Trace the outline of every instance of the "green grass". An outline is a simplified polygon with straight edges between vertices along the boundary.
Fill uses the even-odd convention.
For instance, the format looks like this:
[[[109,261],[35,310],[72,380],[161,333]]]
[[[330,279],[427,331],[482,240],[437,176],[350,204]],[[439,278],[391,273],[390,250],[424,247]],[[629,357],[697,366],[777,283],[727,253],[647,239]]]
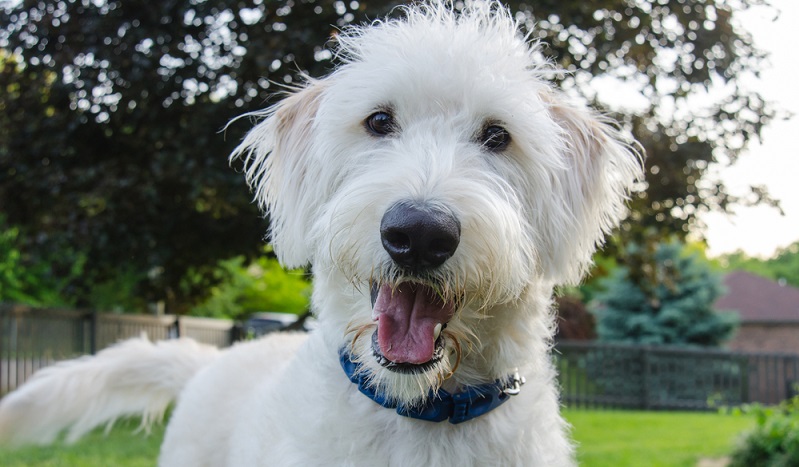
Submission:
[[[566,410],[563,415],[573,426],[572,436],[578,444],[578,463],[584,467],[694,467],[700,458],[717,458],[730,454],[740,433],[754,427],[754,418],[746,416],[696,412],[650,412]]]
[[[142,433],[135,433],[139,421],[129,420],[117,423],[113,430],[106,436],[102,430],[96,430],[72,445],[58,444],[43,447],[29,446],[13,450],[0,449],[0,466],[8,467],[155,467],[164,428],[164,424],[153,427],[149,436]]]
[[[729,454],[739,433],[754,426],[752,417],[702,413],[603,411],[566,410],[565,416],[574,427],[573,436],[578,443],[578,460],[582,467],[622,467],[695,466],[698,459],[705,457],[720,457]],[[150,467],[155,465],[164,430],[163,426],[155,426],[151,435],[134,434],[137,421],[120,422],[107,436],[99,429],[72,446],[60,444],[46,447],[27,447],[15,450],[0,450],[0,466],[7,467],[39,466],[54,467]]]

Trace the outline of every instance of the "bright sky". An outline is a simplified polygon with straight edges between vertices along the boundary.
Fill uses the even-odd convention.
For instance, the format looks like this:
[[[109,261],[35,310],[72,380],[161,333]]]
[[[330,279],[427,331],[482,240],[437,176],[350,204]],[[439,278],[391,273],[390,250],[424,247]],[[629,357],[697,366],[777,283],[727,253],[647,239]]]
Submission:
[[[738,15],[743,26],[752,33],[756,46],[770,53],[768,68],[763,70],[759,82],[750,83],[751,88],[760,91],[763,96],[783,110],[794,114],[790,119],[772,122],[764,131],[762,144],[753,144],[734,166],[717,169],[733,194],[743,194],[748,185],[765,185],[773,196],[781,201],[785,216],[781,216],[777,210],[768,207],[738,208],[734,217],[713,213],[703,217],[708,226],[706,234],[709,245],[709,255],[714,256],[740,249],[753,256],[768,257],[777,249],[799,240],[799,56],[796,51],[796,29],[799,24],[799,0],[772,0],[773,5],[780,11],[776,21],[774,10],[759,7]]]

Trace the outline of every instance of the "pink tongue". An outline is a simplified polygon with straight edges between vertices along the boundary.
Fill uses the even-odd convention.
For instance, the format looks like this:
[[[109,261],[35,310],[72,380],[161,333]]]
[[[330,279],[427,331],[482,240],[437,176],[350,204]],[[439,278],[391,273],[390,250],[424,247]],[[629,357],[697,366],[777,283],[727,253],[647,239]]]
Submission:
[[[448,322],[454,313],[454,307],[442,301],[431,287],[418,284],[404,283],[394,288],[388,285],[381,286],[374,306],[374,310],[378,324],[378,343],[383,356],[396,363],[405,363],[420,364],[430,361],[433,357],[435,346],[434,331],[437,324]]]

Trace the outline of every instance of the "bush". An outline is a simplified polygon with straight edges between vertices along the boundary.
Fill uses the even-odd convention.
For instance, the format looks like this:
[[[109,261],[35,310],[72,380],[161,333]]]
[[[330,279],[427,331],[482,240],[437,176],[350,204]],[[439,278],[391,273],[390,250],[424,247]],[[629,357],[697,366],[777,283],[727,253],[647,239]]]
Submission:
[[[87,256],[83,251],[68,247],[61,248],[57,254],[36,255],[25,250],[26,237],[19,227],[8,225],[0,213],[0,302],[17,303],[42,307],[84,307],[106,312],[142,312],[146,307],[146,303],[139,296],[137,286],[142,280],[143,275],[124,265],[120,266],[115,275],[108,277],[91,276],[87,270]],[[85,288],[76,288],[75,283],[79,277]]]
[[[594,316],[588,312],[586,307],[581,300],[573,296],[560,296],[555,298],[557,314],[557,324],[556,339],[577,340],[592,340],[596,338],[596,325]]]
[[[105,312],[127,312],[140,313],[147,310],[147,302],[141,286],[158,275],[157,268],[149,273],[140,271],[129,264],[120,264],[112,275],[93,274],[87,263],[87,255],[81,250],[65,246],[52,255],[33,254],[24,247],[28,238],[19,227],[8,225],[0,212],[0,301],[44,307],[75,307],[90,308]],[[185,288],[183,296],[201,296],[206,298],[199,303],[185,303],[182,309],[169,309],[171,313],[188,311],[193,315],[223,318],[246,319],[249,314],[260,311],[273,311],[301,313],[308,308],[310,285],[303,271],[284,271],[267,246],[260,256],[250,261],[241,256],[221,261],[202,270],[198,268],[191,270],[185,277],[181,285]]]
[[[191,309],[190,315],[222,318],[243,319],[256,312],[271,311],[294,313],[299,314],[307,309],[310,295],[310,284],[302,270],[285,271],[274,258],[270,256],[271,251],[267,248],[262,256],[256,258],[248,263],[242,255],[219,262],[213,274],[218,283],[210,288],[209,298]]]
[[[147,311],[147,303],[140,291],[140,286],[147,275],[135,271],[131,266],[121,265],[117,273],[113,276],[89,282],[89,289],[85,294],[85,300],[88,306],[101,312],[124,313],[141,313]]]
[[[21,303],[37,306],[50,306],[73,305],[73,301],[69,300],[67,290],[70,280],[82,273],[85,261],[79,253],[75,255],[77,259],[62,278],[57,278],[52,269],[52,261],[35,261],[26,254],[22,248],[23,240],[22,234],[19,228],[7,224],[4,216],[0,213],[0,302],[8,302]]]
[[[775,407],[769,408],[757,405],[747,407],[743,410],[753,412],[756,416],[757,424],[754,430],[746,434],[737,450],[733,453],[730,466],[737,467],[761,466],[766,467],[782,467],[799,466],[799,395]]]

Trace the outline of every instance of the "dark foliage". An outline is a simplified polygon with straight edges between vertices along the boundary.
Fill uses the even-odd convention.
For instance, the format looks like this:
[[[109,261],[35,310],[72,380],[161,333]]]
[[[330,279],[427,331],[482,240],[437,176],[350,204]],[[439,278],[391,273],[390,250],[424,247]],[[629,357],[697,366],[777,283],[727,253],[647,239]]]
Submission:
[[[141,275],[141,290],[150,300],[166,298],[171,311],[198,299],[207,283],[189,289],[178,287],[187,269],[202,271],[220,259],[257,253],[265,225],[251,204],[241,176],[227,166],[226,156],[249,127],[246,119],[221,132],[231,118],[273,102],[278,83],[298,83],[298,69],[316,77],[330,71],[332,55],[326,44],[339,28],[383,15],[399,2],[312,0],[234,0],[145,2],[140,0],[25,0],[0,7],[0,195],[0,207],[11,224],[23,228],[29,255],[60,256],[53,270],[67,272],[75,258],[60,252],[78,249],[87,256],[85,274],[74,281],[72,289],[79,302],[94,282],[105,280],[123,265]],[[725,209],[734,201],[719,182],[707,179],[706,169],[713,160],[734,160],[743,144],[757,135],[772,113],[760,97],[737,86],[736,77],[746,70],[756,70],[761,56],[746,33],[735,29],[730,21],[735,2],[715,0],[590,1],[508,2],[535,37],[549,44],[544,53],[567,72],[558,77],[564,88],[602,106],[586,84],[591,76],[615,77],[618,87],[640,89],[649,103],[622,118],[648,151],[647,191],[635,198],[633,215],[623,230],[624,238],[655,238],[666,232],[686,233],[700,210]],[[669,112],[683,107],[690,96],[703,91],[713,82],[730,87],[730,94],[706,113]],[[757,188],[752,203],[769,198]]]
[[[557,329],[555,338],[569,340],[591,340],[596,338],[596,321],[593,315],[589,313],[582,301],[574,297],[566,296],[556,297],[557,320],[556,318]]]

